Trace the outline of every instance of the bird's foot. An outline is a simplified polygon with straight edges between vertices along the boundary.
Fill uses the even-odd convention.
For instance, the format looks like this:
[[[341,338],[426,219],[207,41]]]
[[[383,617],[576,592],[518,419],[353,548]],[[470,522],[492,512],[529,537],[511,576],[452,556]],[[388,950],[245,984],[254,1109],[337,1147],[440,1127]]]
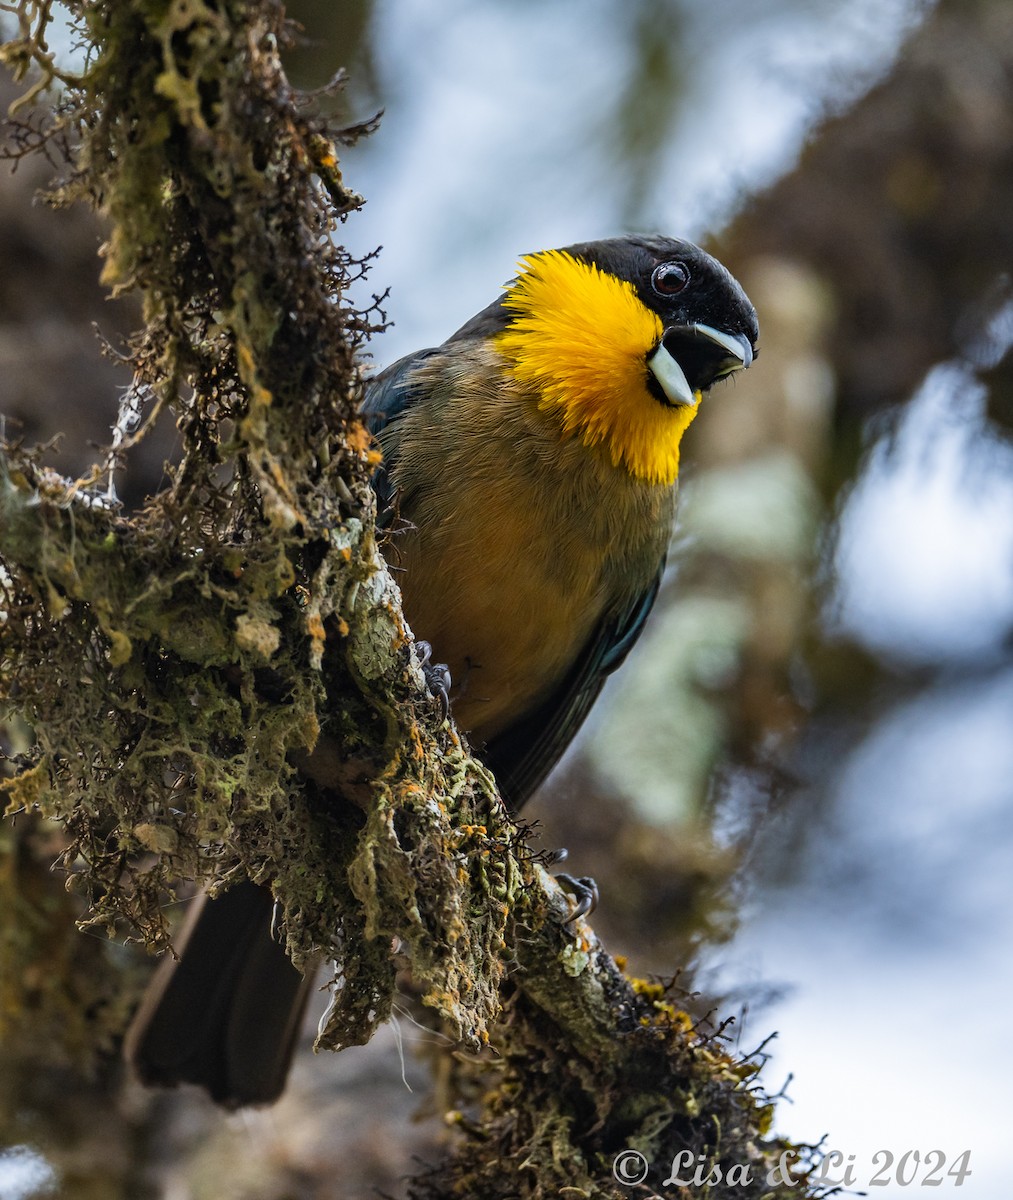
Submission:
[[[451,675],[447,664],[432,662],[432,645],[424,641],[417,641],[416,650],[419,656],[419,663],[430,695],[439,701],[444,719],[448,718],[450,711],[449,692],[452,684]]]
[[[590,877],[574,877],[564,872],[553,876],[566,892],[574,897],[575,903],[573,911],[563,924],[569,926],[579,919],[592,913],[599,903],[599,891],[595,880]]]

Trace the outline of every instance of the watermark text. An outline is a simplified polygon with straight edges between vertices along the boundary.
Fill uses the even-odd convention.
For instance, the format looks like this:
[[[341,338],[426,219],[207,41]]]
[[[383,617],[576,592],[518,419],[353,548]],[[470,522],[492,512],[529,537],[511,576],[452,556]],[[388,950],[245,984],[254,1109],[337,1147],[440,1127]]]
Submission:
[[[669,1165],[654,1167],[640,1151],[627,1148],[613,1159],[613,1174],[618,1183],[633,1187],[644,1182],[649,1175],[666,1173],[660,1185],[703,1189],[722,1184],[729,1187],[747,1186],[762,1178],[771,1187],[819,1186],[824,1187],[959,1187],[972,1174],[969,1149],[951,1156],[940,1150],[907,1150],[900,1153],[885,1149],[876,1151],[863,1163],[856,1155],[830,1149],[813,1160],[786,1149],[773,1164],[729,1163],[687,1150],[678,1153]]]

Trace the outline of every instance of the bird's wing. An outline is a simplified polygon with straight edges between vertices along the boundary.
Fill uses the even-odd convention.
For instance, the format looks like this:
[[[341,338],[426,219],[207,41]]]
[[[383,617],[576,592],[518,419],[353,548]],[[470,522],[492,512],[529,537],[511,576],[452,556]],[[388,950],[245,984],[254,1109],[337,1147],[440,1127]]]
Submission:
[[[378,523],[382,526],[389,523],[394,502],[394,489],[391,475],[397,459],[397,422],[422,396],[422,390],[413,382],[412,375],[415,369],[439,351],[434,348],[416,352],[397,361],[369,380],[360,407],[360,413],[370,433],[380,441],[383,452],[383,460],[372,476],[372,484],[377,497]]]
[[[512,811],[517,812],[541,783],[569,745],[597,698],[608,676],[621,665],[639,636],[657,597],[664,565],[663,561],[651,585],[620,611],[606,616],[597,627],[565,679],[545,701],[495,738],[480,752],[480,756],[495,776],[502,796]]]

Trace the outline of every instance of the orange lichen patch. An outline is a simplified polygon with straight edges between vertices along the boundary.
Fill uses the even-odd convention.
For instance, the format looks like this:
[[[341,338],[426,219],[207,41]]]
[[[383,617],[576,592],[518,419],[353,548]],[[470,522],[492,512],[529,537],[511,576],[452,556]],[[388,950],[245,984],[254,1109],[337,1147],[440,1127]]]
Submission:
[[[372,436],[361,422],[354,422],[348,429],[346,436],[347,445],[350,450],[360,453],[365,453],[374,448]]]

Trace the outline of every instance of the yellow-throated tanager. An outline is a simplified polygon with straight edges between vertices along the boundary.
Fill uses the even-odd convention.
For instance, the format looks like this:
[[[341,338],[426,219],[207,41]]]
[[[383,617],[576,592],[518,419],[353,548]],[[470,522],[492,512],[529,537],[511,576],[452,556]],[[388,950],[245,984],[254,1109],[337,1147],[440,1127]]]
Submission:
[[[396,550],[405,611],[411,626],[451,668],[453,717],[494,773],[505,801],[516,811],[529,797],[575,735],[604,683],[638,637],[657,593],[676,503],[680,445],[705,390],[752,361],[758,332],[755,311],[740,286],[720,263],[691,243],[670,238],[630,236],[528,255],[504,293],[443,343],[400,360],[369,381],[361,410],[384,455],[374,481],[381,512],[397,513]],[[282,1091],[310,986],[271,935],[272,894],[247,882],[213,901],[200,900],[183,938],[180,962],[162,964],[128,1035],[127,1052],[141,1078],[152,1084],[198,1083],[228,1106],[272,1102]]]

